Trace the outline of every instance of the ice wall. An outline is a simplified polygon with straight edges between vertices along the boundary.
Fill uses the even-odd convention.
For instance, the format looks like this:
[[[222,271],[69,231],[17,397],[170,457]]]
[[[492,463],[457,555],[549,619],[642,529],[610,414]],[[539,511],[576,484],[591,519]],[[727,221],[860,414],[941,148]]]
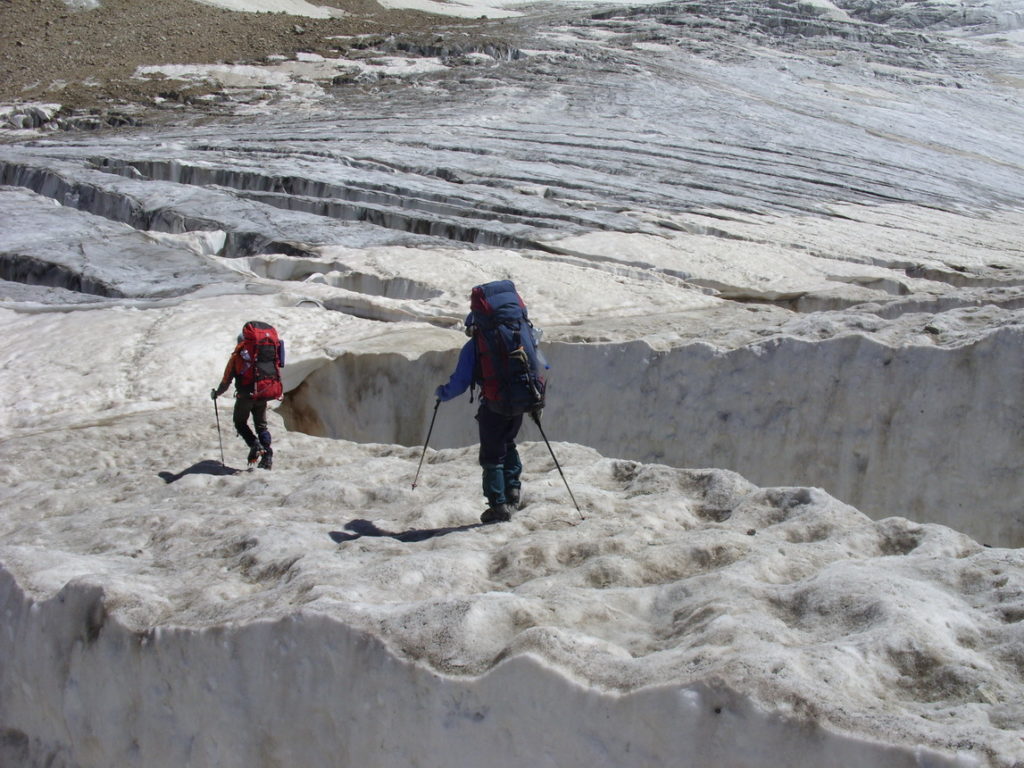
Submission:
[[[0,722],[0,764],[32,768],[39,766],[180,768],[185,765],[247,768],[330,765],[341,768],[385,765],[391,768],[521,768],[526,755],[532,765],[600,768],[727,765],[742,768],[847,766],[898,768],[917,766],[973,766],[974,759],[944,756],[923,748],[884,746],[766,714],[729,689],[712,685],[648,688],[622,695],[576,684],[534,656],[512,657],[481,677],[449,678],[393,656],[380,641],[323,615],[300,613],[284,619],[199,629],[170,627],[133,631],[108,615],[102,588],[83,580],[69,583],[52,599],[36,602],[23,593],[6,570],[0,569],[0,603],[5,619],[0,639]]]
[[[992,546],[1024,546],[1019,460],[1024,440],[1019,427],[1019,383],[1024,375],[1024,330],[1006,327],[960,347],[887,346],[860,334],[816,342],[785,337],[727,352],[700,343],[658,352],[643,342],[597,345],[551,344],[545,348],[553,367],[544,424],[549,439],[590,445],[605,455],[680,466],[729,468],[762,485],[816,485],[876,518],[896,515],[948,525]],[[413,361],[395,354],[343,356],[318,370],[293,394],[284,412],[292,428],[351,440],[418,445],[424,440],[435,385],[448,379],[456,354],[431,353]],[[464,397],[443,405],[430,442],[437,448],[476,443],[473,406]],[[533,425],[524,428],[523,439],[540,439]]]

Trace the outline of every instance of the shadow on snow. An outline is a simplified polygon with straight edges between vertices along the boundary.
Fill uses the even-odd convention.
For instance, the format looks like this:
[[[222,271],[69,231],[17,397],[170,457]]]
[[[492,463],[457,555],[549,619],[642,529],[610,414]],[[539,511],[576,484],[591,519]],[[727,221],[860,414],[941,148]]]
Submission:
[[[221,475],[233,475],[242,471],[229,467],[218,461],[214,460],[203,460],[195,464],[176,474],[166,471],[158,473],[159,477],[169,484],[175,482],[185,476],[192,474]]]
[[[465,531],[485,526],[485,523],[477,523],[460,526],[426,529],[416,529],[400,532],[388,531],[380,528],[370,521],[361,519],[355,519],[344,526],[345,531],[329,531],[330,538],[337,543],[341,543],[354,540],[364,536],[379,537],[387,537],[406,542],[417,542],[452,533]]]

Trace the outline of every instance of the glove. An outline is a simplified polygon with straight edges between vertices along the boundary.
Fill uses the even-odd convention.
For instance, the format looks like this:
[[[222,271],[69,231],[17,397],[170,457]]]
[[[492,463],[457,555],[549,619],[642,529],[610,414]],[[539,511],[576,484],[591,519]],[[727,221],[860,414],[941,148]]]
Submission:
[[[443,397],[442,398],[443,393],[444,385],[439,385],[435,391],[435,396],[437,400],[442,401]]]
[[[216,400],[220,393],[217,389],[218,388],[212,388],[210,392],[210,395],[212,400]]]

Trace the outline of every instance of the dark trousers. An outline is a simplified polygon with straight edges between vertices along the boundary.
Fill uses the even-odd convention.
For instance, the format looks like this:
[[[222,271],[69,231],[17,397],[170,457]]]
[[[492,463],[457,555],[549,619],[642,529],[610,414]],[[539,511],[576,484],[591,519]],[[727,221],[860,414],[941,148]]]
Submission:
[[[233,411],[233,419],[236,430],[250,448],[256,441],[258,434],[260,442],[266,447],[271,445],[271,436],[269,432],[266,415],[267,409],[267,401],[258,401],[253,399],[245,393],[236,391],[236,398]],[[255,432],[249,427],[248,421],[251,415]]]
[[[480,443],[479,460],[482,470],[483,492],[491,505],[507,503],[506,491],[519,487],[522,464],[516,448],[515,440],[522,425],[523,415],[510,417],[495,413],[482,400],[476,416],[478,422]]]

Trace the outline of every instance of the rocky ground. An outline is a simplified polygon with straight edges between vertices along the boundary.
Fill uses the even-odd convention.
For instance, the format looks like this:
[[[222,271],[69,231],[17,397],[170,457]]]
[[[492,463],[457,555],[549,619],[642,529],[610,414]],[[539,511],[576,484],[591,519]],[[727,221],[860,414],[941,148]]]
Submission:
[[[176,102],[192,102],[211,86],[169,80],[132,78],[137,67],[149,64],[261,62],[274,55],[292,56],[299,51],[328,54],[340,46],[333,36],[397,34],[426,38],[456,27],[473,30],[481,22],[460,20],[412,11],[384,9],[372,0],[324,0],[318,4],[341,8],[350,14],[338,19],[315,19],[282,14],[232,12],[190,0],[162,0],[153,3],[134,0],[104,0],[99,9],[73,10],[61,0],[0,0],[0,102],[60,102],[66,111],[88,110],[105,112],[124,105],[149,102],[157,96]]]

